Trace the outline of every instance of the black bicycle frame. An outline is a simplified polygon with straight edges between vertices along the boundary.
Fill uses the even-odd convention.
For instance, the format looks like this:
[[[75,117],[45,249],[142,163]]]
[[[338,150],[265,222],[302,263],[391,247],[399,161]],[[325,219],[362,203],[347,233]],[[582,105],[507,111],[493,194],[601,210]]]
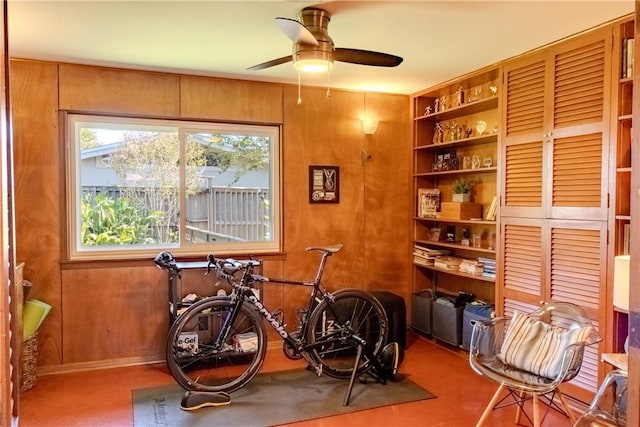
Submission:
[[[221,329],[221,333],[218,337],[215,344],[215,348],[221,349],[227,337],[232,325],[241,309],[242,304],[247,301],[253,305],[264,319],[269,323],[278,334],[286,343],[299,352],[308,350],[323,345],[319,343],[311,347],[306,346],[306,331],[308,323],[308,316],[315,307],[317,298],[321,295],[324,299],[328,294],[325,289],[321,284],[321,279],[326,261],[330,254],[326,252],[323,254],[316,273],[315,279],[311,282],[286,279],[271,278],[252,274],[252,265],[245,268],[240,282],[242,285],[234,287],[237,291],[229,297],[222,297],[229,299],[234,302],[234,306],[230,316],[226,318]],[[309,300],[305,316],[301,320],[300,330],[302,333],[299,342],[291,338],[288,332],[284,329],[284,325],[270,312],[258,297],[253,292],[249,284],[252,282],[259,282],[264,283],[268,282],[313,287]],[[332,310],[331,306],[328,307]]]

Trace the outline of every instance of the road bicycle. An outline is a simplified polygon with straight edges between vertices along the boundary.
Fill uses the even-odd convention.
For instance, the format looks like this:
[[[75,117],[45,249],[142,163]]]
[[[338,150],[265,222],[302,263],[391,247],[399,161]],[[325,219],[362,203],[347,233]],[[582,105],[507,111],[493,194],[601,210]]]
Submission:
[[[322,277],[327,260],[342,248],[342,244],[322,247],[308,247],[306,251],[318,251],[321,255],[315,278],[311,281],[270,278],[253,272],[262,264],[257,260],[220,259],[211,253],[208,257],[207,275],[212,269],[218,278],[227,282],[231,286],[230,295],[207,297],[196,302],[178,316],[169,331],[166,348],[166,359],[171,373],[179,385],[188,391],[230,393],[243,387],[258,373],[266,356],[267,344],[266,328],[263,319],[274,329],[282,340],[284,354],[291,359],[304,358],[317,375],[325,374],[334,378],[351,379],[350,389],[355,377],[366,372],[383,382],[397,370],[397,343],[394,351],[387,351],[388,321],[384,308],[376,298],[363,290],[352,288],[328,292],[322,284]],[[311,291],[307,306],[297,312],[299,324],[294,331],[285,330],[280,310],[269,311],[255,291],[262,284],[271,282],[309,287]],[[162,252],[154,260],[160,268],[177,269],[175,260],[169,252]],[[381,354],[386,354],[388,361],[381,362]]]

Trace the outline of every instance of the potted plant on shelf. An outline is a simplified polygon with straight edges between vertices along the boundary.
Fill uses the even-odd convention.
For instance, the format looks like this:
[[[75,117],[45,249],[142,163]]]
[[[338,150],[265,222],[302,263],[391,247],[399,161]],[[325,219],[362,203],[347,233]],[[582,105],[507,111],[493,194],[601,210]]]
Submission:
[[[465,178],[461,177],[454,181],[452,188],[453,192],[452,199],[453,202],[462,203],[466,203],[471,202],[471,192],[473,187],[473,183]]]

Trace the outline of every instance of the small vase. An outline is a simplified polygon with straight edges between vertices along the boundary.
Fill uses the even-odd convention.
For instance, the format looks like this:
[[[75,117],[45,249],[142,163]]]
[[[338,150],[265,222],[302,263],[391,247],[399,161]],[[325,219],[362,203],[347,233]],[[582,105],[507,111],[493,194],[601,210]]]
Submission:
[[[467,203],[471,201],[471,194],[469,193],[461,193],[459,194],[453,194],[452,197],[452,201],[458,203]]]

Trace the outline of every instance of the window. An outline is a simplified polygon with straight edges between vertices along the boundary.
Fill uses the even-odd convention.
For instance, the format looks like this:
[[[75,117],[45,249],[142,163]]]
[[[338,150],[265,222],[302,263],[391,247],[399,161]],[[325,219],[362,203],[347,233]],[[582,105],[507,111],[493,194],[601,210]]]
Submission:
[[[228,253],[273,252],[280,249],[279,127],[275,126],[261,126],[92,116],[69,114],[67,118],[69,153],[68,186],[70,259],[120,258],[135,255],[142,257],[155,255],[159,250],[168,250],[175,254],[200,254],[207,251]]]

